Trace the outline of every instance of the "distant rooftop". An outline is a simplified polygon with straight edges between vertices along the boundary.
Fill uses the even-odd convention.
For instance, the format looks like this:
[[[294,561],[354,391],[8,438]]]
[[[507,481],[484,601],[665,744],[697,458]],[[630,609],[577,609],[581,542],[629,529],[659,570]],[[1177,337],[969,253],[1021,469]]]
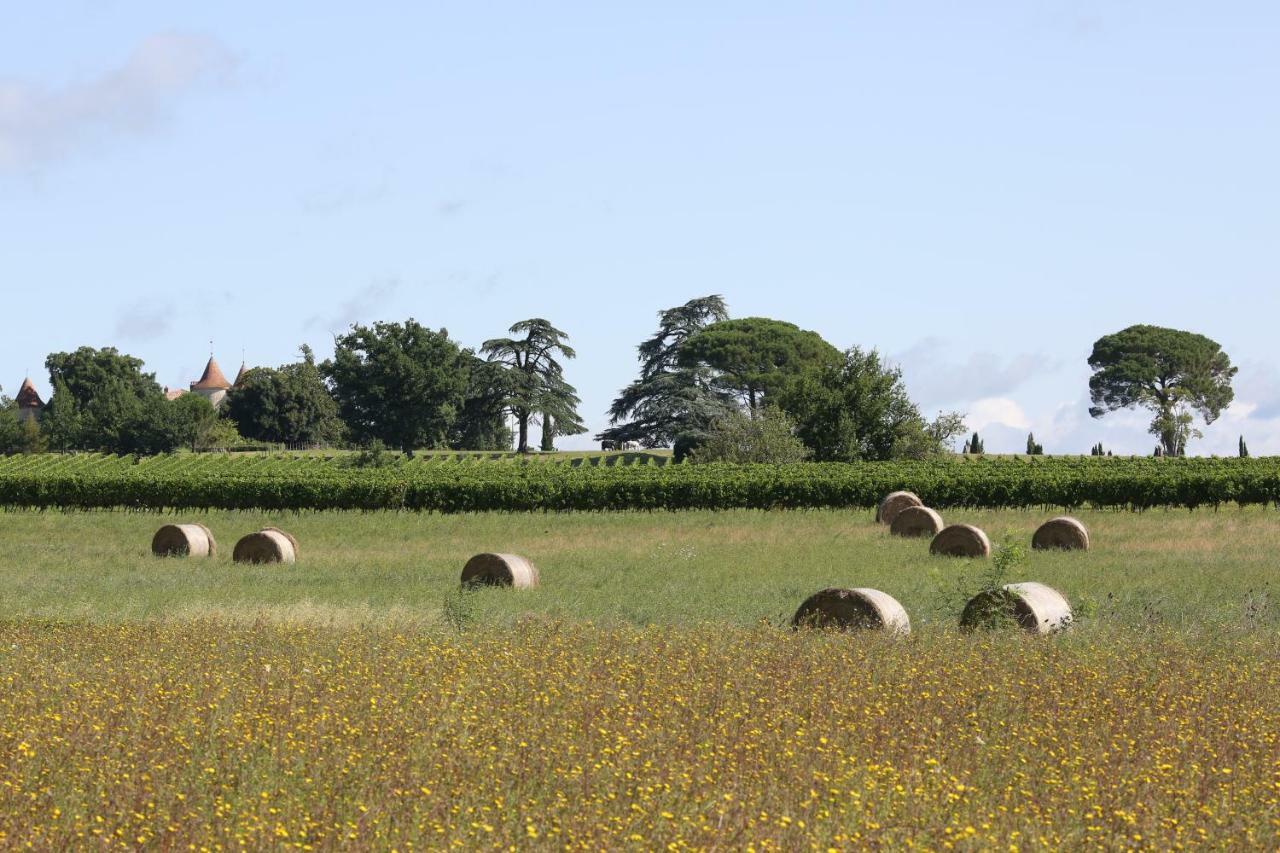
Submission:
[[[43,402],[29,378],[25,378],[16,396],[16,402],[20,408],[35,408],[43,406]]]
[[[201,377],[197,382],[193,382],[190,387],[192,391],[207,390],[227,390],[233,387],[222,372],[215,359],[211,356]]]

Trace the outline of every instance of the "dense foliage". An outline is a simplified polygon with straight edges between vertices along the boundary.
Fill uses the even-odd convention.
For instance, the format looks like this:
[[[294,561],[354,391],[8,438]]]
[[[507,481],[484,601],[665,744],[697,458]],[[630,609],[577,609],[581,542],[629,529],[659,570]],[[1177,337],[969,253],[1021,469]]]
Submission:
[[[335,401],[328,391],[310,348],[305,345],[301,348],[302,361],[275,368],[254,368],[247,371],[227,394],[224,404],[225,415],[235,423],[241,436],[255,441],[291,444],[335,444],[341,439],[343,429]]]
[[[797,423],[797,435],[811,451],[815,461],[855,461],[911,458],[920,459],[951,451],[951,442],[963,428],[963,417],[957,413],[940,413],[934,421],[927,421],[909,397],[899,368],[884,363],[876,351],[851,347],[838,363],[827,364],[800,376],[783,394],[779,404]]]
[[[542,424],[542,451],[554,450],[554,438],[558,435],[574,435],[586,430],[577,409],[580,402],[575,388],[566,381],[560,359],[574,359],[577,353],[568,344],[569,336],[543,318],[532,318],[512,324],[508,331],[517,337],[489,339],[482,344],[481,350],[493,364],[505,366],[505,405],[517,421],[517,449],[521,452],[528,452],[528,426],[535,421]]]
[[[675,443],[683,435],[686,443],[706,434],[712,424],[730,411],[734,405],[733,396],[712,386],[713,372],[704,364],[682,366],[679,362],[681,346],[692,336],[710,324],[728,319],[728,308],[722,296],[712,295],[691,300],[683,305],[659,312],[659,329],[637,348],[641,366],[640,377],[621,390],[609,411],[611,426],[597,435],[598,440],[615,443],[637,442],[643,447],[662,447]]]
[[[142,372],[142,360],[110,348],[82,347],[70,353],[52,353],[45,361],[55,393],[41,416],[40,433],[50,447],[62,450],[96,450],[119,453],[151,454],[168,452],[180,447],[198,448],[216,419],[211,404],[192,394],[175,401],[168,400],[152,374]]]
[[[0,505],[44,507],[220,508],[233,509],[403,509],[449,512],[495,510],[577,510],[872,507],[889,491],[902,488],[917,492],[929,505],[1004,508],[1083,505],[1132,508],[1209,506],[1227,502],[1266,504],[1280,502],[1280,458],[1166,458],[1050,457],[784,465],[656,465],[654,457],[642,454],[570,459],[560,462],[527,462],[502,453],[426,455],[387,466],[355,467],[347,456],[333,458],[310,455],[169,455],[143,459],[92,454],[46,454],[0,458]]]
[[[1235,398],[1231,382],[1238,370],[1218,343],[1200,334],[1149,325],[1135,325],[1097,340],[1087,362],[1094,372],[1089,381],[1094,418],[1124,408],[1144,407],[1155,413],[1148,432],[1160,438],[1162,455],[1168,456],[1185,455],[1187,440],[1201,436],[1192,426],[1195,414],[1199,414],[1207,424],[1213,423]]]
[[[786,464],[804,462],[810,455],[810,451],[796,434],[795,424],[785,412],[775,408],[768,408],[750,415],[741,411],[732,411],[715,423],[703,442],[692,453],[691,460],[699,464],[716,462]]]
[[[689,337],[679,349],[679,364],[686,368],[708,368],[713,374],[712,386],[737,398],[747,410],[759,409],[769,404],[777,405],[791,387],[808,374],[841,363],[840,352],[815,332],[803,330],[793,324],[767,318],[753,317],[716,322]]]
[[[471,373],[480,362],[473,353],[452,340],[445,329],[432,331],[411,318],[403,323],[376,322],[371,326],[356,325],[335,340],[335,355],[319,368],[329,381],[341,416],[353,438],[362,443],[378,441],[407,451],[449,447],[452,438],[473,428],[461,421],[464,417],[481,419],[486,425],[501,418],[501,408],[481,411],[467,395],[472,388]]]

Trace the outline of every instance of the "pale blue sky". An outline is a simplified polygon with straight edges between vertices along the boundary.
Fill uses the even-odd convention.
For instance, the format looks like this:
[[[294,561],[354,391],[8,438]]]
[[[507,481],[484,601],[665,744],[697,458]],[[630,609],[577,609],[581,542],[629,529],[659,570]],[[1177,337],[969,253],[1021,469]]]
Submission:
[[[211,338],[222,366],[285,363],[305,341],[326,357],[335,332],[352,322],[414,317],[474,347],[526,316],[545,316],[570,333],[580,357],[567,368],[594,432],[615,392],[636,374],[635,345],[653,330],[655,311],[707,293],[724,293],[735,316],[775,316],[818,331],[835,345],[875,347],[899,361],[922,408],[967,410],[990,450],[1019,450],[1030,427],[1050,452],[1083,452],[1098,439],[1119,452],[1150,452],[1143,415],[1087,416],[1087,353],[1096,337],[1139,321],[1193,329],[1221,341],[1240,368],[1236,404],[1192,451],[1232,453],[1241,432],[1255,452],[1280,453],[1280,375],[1275,342],[1280,295],[1280,6],[1273,3],[703,3],[593,4],[249,3],[82,2],[10,4],[0,27],[0,386],[12,394],[28,368],[43,392],[48,351],[110,344],[143,358],[164,384],[183,385],[199,375]],[[563,447],[589,446],[589,435],[560,440]]]

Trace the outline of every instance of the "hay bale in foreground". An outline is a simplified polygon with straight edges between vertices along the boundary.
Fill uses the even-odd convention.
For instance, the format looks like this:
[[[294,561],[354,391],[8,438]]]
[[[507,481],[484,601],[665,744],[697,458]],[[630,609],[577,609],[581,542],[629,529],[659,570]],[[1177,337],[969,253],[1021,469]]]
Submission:
[[[266,527],[261,530],[267,532],[273,532],[278,533],[286,537],[292,545],[295,561],[300,555],[298,540],[291,534],[281,529],[274,527]]]
[[[233,552],[233,561],[240,563],[282,563],[291,564],[297,561],[296,540],[290,535],[276,528],[265,528],[245,536],[237,542]]]
[[[1054,549],[1077,550],[1088,550],[1090,546],[1089,534],[1084,525],[1075,518],[1064,516],[1051,519],[1040,526],[1033,535],[1032,548],[1039,550]]]
[[[843,631],[864,629],[889,631],[898,634],[910,633],[909,617],[900,603],[886,593],[871,588],[828,588],[814,594],[804,601],[794,615],[792,623],[794,628],[833,628]]]
[[[971,630],[981,627],[998,627],[1003,623],[1015,623],[1022,629],[1034,634],[1047,634],[1066,629],[1071,624],[1073,617],[1071,606],[1064,596],[1049,586],[1035,582],[1024,582],[1005,586],[998,590],[990,590],[976,596],[967,603],[961,615],[960,624],[962,629]]]
[[[886,496],[877,507],[876,521],[890,526],[901,511],[911,506],[923,506],[923,501],[914,493],[907,491],[895,491]]]
[[[216,543],[210,530],[202,524],[168,524],[161,527],[154,536],[151,545],[152,553],[157,556],[168,557],[209,557],[216,556]]]
[[[474,556],[468,560],[462,572],[461,581],[463,585],[477,585],[510,586],[520,589],[535,588],[539,583],[539,573],[533,563],[520,555],[497,553],[482,553]]]
[[[945,526],[940,515],[933,509],[921,506],[912,506],[904,509],[899,513],[890,526],[890,534],[906,537],[936,536]]]
[[[985,558],[991,555],[991,546],[987,535],[980,529],[972,525],[964,524],[956,524],[944,528],[931,540],[930,553],[934,555],[958,557]]]

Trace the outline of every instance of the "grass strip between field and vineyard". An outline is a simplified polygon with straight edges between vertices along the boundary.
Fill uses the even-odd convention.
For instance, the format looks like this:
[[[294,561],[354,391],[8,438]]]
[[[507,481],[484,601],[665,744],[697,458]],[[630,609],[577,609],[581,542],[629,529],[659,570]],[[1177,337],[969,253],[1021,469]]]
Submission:
[[[1182,459],[1049,457],[779,465],[656,465],[651,456],[607,457],[602,464],[525,464],[459,455],[450,462],[431,456],[368,468],[354,467],[351,457],[304,455],[237,456],[184,454],[147,458],[51,454],[0,459],[0,506],[48,508],[231,509],[261,510],[398,509],[436,512],[866,507],[873,506],[889,491],[908,488],[933,507],[1023,508],[1044,506],[1141,508],[1214,506],[1225,503],[1268,505],[1280,502],[1280,457],[1245,459]]]

